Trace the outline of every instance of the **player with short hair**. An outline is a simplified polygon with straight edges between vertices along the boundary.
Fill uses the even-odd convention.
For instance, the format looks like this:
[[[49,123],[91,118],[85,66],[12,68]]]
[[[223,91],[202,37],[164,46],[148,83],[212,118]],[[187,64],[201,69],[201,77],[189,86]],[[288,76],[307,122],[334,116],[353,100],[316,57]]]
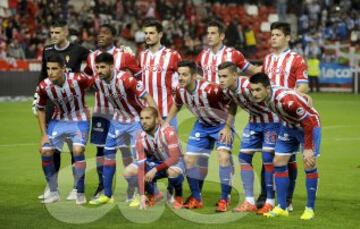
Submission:
[[[50,194],[44,197],[42,203],[52,203],[60,200],[58,189],[56,171],[54,163],[54,153],[55,149],[61,152],[64,143],[69,138],[71,142],[74,161],[75,178],[77,194],[76,197],[76,204],[86,204],[86,199],[84,193],[85,187],[84,183],[86,163],[84,153],[88,135],[89,127],[89,119],[90,113],[84,101],[85,90],[92,85],[93,81],[80,73],[66,73],[66,69],[65,62],[59,54],[53,53],[47,57],[46,64],[48,77],[39,83],[36,92],[39,96],[36,105],[38,109],[38,116],[39,124],[42,136],[40,142],[41,148],[40,150],[43,170],[50,190]],[[51,100],[55,105],[55,110],[52,118],[46,128],[46,104],[47,100]]]
[[[172,94],[178,83],[177,74],[177,65],[181,58],[180,54],[176,51],[165,47],[161,44],[161,39],[163,36],[163,28],[160,22],[150,19],[143,24],[143,29],[145,36],[145,43],[148,48],[139,54],[139,62],[142,69],[142,78],[145,88],[155,101],[158,107],[161,116],[164,120],[168,115],[169,111],[174,102]],[[170,123],[173,127],[177,128],[177,121],[175,116],[174,118]]]
[[[253,65],[247,61],[241,52],[233,48],[225,46],[223,42],[225,38],[225,30],[224,25],[220,22],[216,20],[211,20],[207,25],[207,40],[209,48],[202,50],[196,59],[196,63],[202,68],[203,76],[207,81],[219,83],[217,66],[225,61],[229,61],[234,63],[243,72],[249,75],[251,75],[261,71],[260,68]]]
[[[234,209],[235,212],[257,212],[258,214],[262,214],[272,210],[274,206],[273,173],[274,168],[273,163],[274,151],[277,133],[280,126],[279,119],[276,114],[272,112],[262,103],[256,103],[251,94],[250,87],[249,78],[240,76],[238,76],[237,67],[233,62],[224,62],[218,66],[219,83],[221,88],[223,88],[232,101],[249,113],[249,121],[243,131],[240,149],[239,160],[241,167],[241,176],[246,197],[244,202]],[[265,166],[265,178],[267,194],[266,204],[261,208],[257,210],[255,203],[253,188],[254,178],[254,172],[252,164],[252,159],[255,152],[262,152],[262,159]]]
[[[125,144],[128,138],[130,140],[130,145],[134,146],[137,132],[141,129],[139,117],[140,112],[145,106],[144,101],[150,106],[156,107],[155,103],[151,97],[146,91],[141,81],[136,80],[136,78],[129,75],[129,73],[122,71],[116,71],[114,64],[114,56],[106,52],[103,52],[95,58],[97,76],[96,74],[94,84],[97,90],[102,90],[105,98],[111,103],[115,113],[111,122],[105,144],[103,173],[104,193],[97,198],[90,201],[90,204],[102,204],[113,201],[112,194],[112,182],[116,167],[116,151],[119,146]],[[136,182],[136,177],[129,177],[127,180],[130,187],[133,187]]]
[[[211,83],[203,79],[201,80],[197,79],[197,67],[195,63],[190,61],[183,61],[178,64],[179,82],[179,86],[176,90],[175,97],[175,102],[171,108],[166,121],[168,123],[184,105],[194,114],[197,119],[189,137],[185,159],[187,170],[187,179],[192,193],[184,205],[185,208],[202,208],[203,206],[199,181],[201,181],[200,171],[197,165],[197,161],[200,155],[209,157],[215,143],[219,158],[219,164],[220,168],[219,173],[221,184],[221,195],[220,199],[217,203],[216,211],[221,212],[227,211],[229,204],[229,196],[231,192],[232,173],[231,148],[232,150],[233,130],[232,132],[234,110],[228,115],[228,109],[227,108],[230,104],[230,100],[226,99],[222,90],[217,84]],[[237,109],[235,105],[231,104],[231,109]]]
[[[95,94],[95,103],[92,120],[91,138],[90,139],[91,143],[95,144],[97,149],[96,156],[97,174],[98,172],[99,183],[94,195],[93,198],[98,198],[103,192],[103,178],[104,148],[106,139],[110,125],[110,122],[113,116],[115,108],[111,104],[110,100],[106,98],[104,88],[99,87]],[[102,24],[100,28],[97,38],[98,49],[90,53],[87,59],[87,65],[84,71],[89,75],[96,76],[96,62],[95,60],[98,55],[105,52],[113,55],[114,61],[114,68],[118,71],[120,70],[127,71],[136,77],[140,77],[141,73],[141,70],[134,56],[120,48],[116,48],[114,45],[114,41],[117,34],[116,28],[109,24]],[[133,152],[129,147],[130,142],[127,138],[123,145],[119,146],[122,156],[123,163],[125,167],[133,161]],[[128,187],[128,200],[132,199],[135,191]]]
[[[264,58],[263,67],[263,72],[269,76],[271,84],[293,89],[301,93],[306,93],[309,91],[307,70],[306,62],[303,57],[289,48],[289,43],[291,39],[291,28],[289,23],[283,22],[275,22],[271,24],[271,33],[270,44],[273,51]],[[294,192],[297,175],[297,171],[296,154],[294,154],[289,161],[289,175],[290,179],[288,202],[289,211],[293,211],[292,198]],[[265,198],[266,194],[264,193],[260,197],[260,201]],[[262,191],[264,192],[264,187]]]
[[[46,64],[48,56],[55,54],[59,54],[63,58],[65,62],[66,72],[80,72],[82,62],[86,60],[89,50],[88,50],[80,45],[70,42],[68,38],[69,34],[68,26],[66,21],[62,20],[54,20],[51,24],[49,29],[50,31],[50,45],[46,46],[43,51],[42,58],[42,65],[40,74],[39,78],[39,82],[40,82],[48,77],[47,68]],[[46,105],[46,123],[48,123],[52,118],[54,110],[54,105],[49,99]],[[60,168],[61,161],[60,152],[55,149],[54,158],[54,163],[57,175]],[[74,181],[74,186],[72,191],[67,195],[67,200],[75,200],[77,192],[75,188],[76,184]],[[35,99],[33,103],[33,113],[37,116],[36,101],[38,96],[35,92],[34,97]],[[71,150],[72,147],[69,143],[68,145],[71,155],[71,160],[73,171],[74,180],[75,180],[74,167],[74,162]],[[48,186],[43,193],[43,194],[38,197],[40,199],[44,199],[49,193]]]
[[[138,175],[138,180],[139,190],[141,197],[141,203],[140,208],[143,209],[147,206],[152,206],[155,204],[154,185],[158,179],[168,178],[168,185],[175,190],[175,198],[172,206],[176,209],[181,209],[183,204],[182,191],[182,183],[184,179],[185,166],[182,156],[180,143],[176,131],[176,129],[169,125],[163,126],[160,125],[161,116],[159,118],[159,113],[154,107],[147,107],[142,110],[140,114],[141,125],[144,130],[138,134],[136,141],[136,145],[137,161],[131,164],[125,169],[124,176],[127,177],[135,175]]]
[[[289,183],[289,176],[287,164],[292,154],[296,153],[299,149],[301,143],[303,150],[303,159],[306,178],[307,202],[305,209],[300,219],[307,220],[312,219],[315,215],[314,211],[315,205],[316,194],[318,183],[318,175],[316,159],[320,153],[321,132],[320,123],[320,118],[318,113],[309,103],[308,97],[301,94],[291,89],[280,87],[270,85],[270,80],[267,75],[263,73],[253,75],[250,79],[250,85],[252,94],[258,103],[264,102],[274,113],[276,113],[283,122],[283,124],[280,128],[275,148],[274,166],[275,168],[275,184],[277,197],[279,205],[269,212],[264,214],[267,217],[288,216],[287,203],[287,195]]]
[[[216,20],[211,20],[207,25],[207,40],[209,48],[202,50],[196,59],[196,62],[202,69],[204,79],[205,79],[211,82],[217,83],[219,82],[218,71],[218,65],[226,61],[232,62],[244,73],[250,75],[254,74],[261,71],[261,68],[253,65],[247,60],[245,58],[241,52],[231,47],[228,47],[223,44],[225,37],[225,30],[224,25],[220,22]],[[200,189],[202,189],[203,183],[207,175],[208,163],[208,157],[200,157],[198,161],[199,165],[201,169],[202,182],[200,182]]]

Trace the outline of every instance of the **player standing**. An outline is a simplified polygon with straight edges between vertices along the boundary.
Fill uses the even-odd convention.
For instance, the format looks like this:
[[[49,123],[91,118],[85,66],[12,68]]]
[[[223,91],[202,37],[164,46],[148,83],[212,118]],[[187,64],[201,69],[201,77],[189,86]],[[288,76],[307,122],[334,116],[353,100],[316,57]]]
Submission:
[[[199,168],[196,163],[200,156],[209,157],[215,143],[219,158],[219,173],[221,184],[221,195],[220,199],[217,203],[216,211],[221,212],[226,212],[229,205],[229,196],[231,192],[232,172],[231,150],[232,148],[232,137],[233,115],[227,115],[228,109],[230,102],[225,96],[221,88],[216,84],[203,80],[196,79],[197,75],[197,68],[195,63],[190,61],[183,61],[178,64],[179,82],[179,86],[176,90],[175,98],[175,102],[171,108],[168,116],[165,122],[169,122],[184,105],[196,116],[197,120],[189,137],[185,159],[187,171],[187,179],[192,193],[184,205],[185,208],[202,208],[203,204],[200,187],[201,177]],[[236,108],[236,106],[231,106],[231,108]],[[231,114],[235,113],[234,110]]]
[[[236,64],[230,62],[224,62],[218,66],[219,73],[219,82],[222,89],[226,90],[227,94],[236,104],[249,113],[249,121],[243,131],[243,134],[241,140],[239,159],[241,167],[241,176],[246,196],[245,201],[232,211],[239,212],[253,212],[257,211],[258,214],[262,214],[272,210],[274,206],[273,173],[274,169],[273,164],[274,151],[277,133],[280,126],[279,118],[264,105],[266,104],[256,103],[251,93],[249,79],[246,77],[238,76]],[[254,172],[252,164],[252,159],[255,152],[262,152],[262,159],[265,166],[265,177],[267,196],[266,202],[262,208],[257,210],[255,203],[253,188],[254,178]]]
[[[95,93],[95,103],[92,120],[91,143],[95,144],[97,149],[96,158],[97,171],[99,180],[99,184],[93,198],[98,198],[103,192],[103,177],[104,149],[105,143],[109,128],[111,119],[112,119],[114,112],[114,108],[109,99],[107,99],[103,88],[99,88]],[[90,75],[96,75],[96,65],[95,60],[98,55],[105,52],[113,55],[114,61],[114,69],[118,70],[128,71],[132,73],[135,77],[139,77],[141,73],[141,70],[136,61],[135,57],[122,49],[114,47],[114,42],[116,34],[116,30],[110,23],[101,25],[97,40],[98,49],[91,53],[89,55],[87,59],[87,67],[85,68],[85,72]],[[126,166],[133,161],[133,150],[129,149],[130,139],[125,139],[123,144],[119,146],[122,156],[124,166]],[[130,200],[133,195],[133,190],[128,186],[128,194]]]
[[[225,38],[225,32],[224,25],[218,21],[214,20],[207,23],[207,36],[208,44],[209,48],[205,49],[198,55],[196,59],[196,63],[202,68],[203,77],[210,82],[219,83],[218,71],[217,67],[222,63],[228,61],[233,62],[244,74],[251,75],[261,71],[260,67],[253,66],[249,61],[247,61],[241,52],[233,48],[225,46],[223,42]],[[200,157],[198,161],[201,171],[202,180],[203,182],[207,176],[208,162],[208,157]],[[203,183],[201,181],[200,185],[200,189],[202,189]]]
[[[263,72],[269,76],[271,84],[293,89],[301,93],[307,93],[309,90],[308,83],[307,66],[303,57],[290,49],[289,47],[289,43],[291,39],[291,31],[290,24],[283,22],[275,22],[271,24],[271,35],[270,42],[273,52],[266,56],[263,63]],[[289,161],[289,172],[290,182],[288,196],[287,200],[289,209],[291,212],[293,210],[292,201],[292,197],[294,192],[297,175],[297,171],[296,154],[293,154]],[[259,198],[260,202],[265,199],[265,192]]]
[[[257,102],[265,102],[268,107],[275,113],[276,113],[283,122],[283,124],[280,128],[275,148],[275,155],[274,159],[276,192],[279,205],[269,212],[264,214],[267,217],[288,216],[287,203],[287,195],[289,183],[288,162],[292,154],[298,152],[300,143],[303,149],[303,159],[306,178],[307,202],[305,209],[300,218],[304,220],[309,220],[315,217],[314,209],[319,176],[317,169],[316,157],[320,154],[321,131],[320,124],[320,118],[318,112],[309,105],[308,97],[302,95],[294,90],[282,87],[270,86],[270,81],[267,75],[263,73],[253,75],[250,79],[251,92]]]
[[[158,107],[161,116],[164,120],[168,115],[169,111],[174,102],[172,94],[178,83],[177,74],[177,65],[180,60],[181,62],[181,57],[177,51],[164,47],[161,43],[161,39],[163,35],[163,26],[157,21],[153,20],[149,20],[144,23],[143,29],[145,34],[145,42],[148,48],[140,53],[139,57],[142,70],[142,78],[145,88],[155,101]],[[177,121],[175,117],[170,123],[175,128],[177,128]]]
[[[97,90],[103,90],[104,97],[111,103],[115,113],[111,122],[107,136],[105,145],[103,175],[104,189],[104,193],[97,198],[90,201],[90,204],[102,204],[113,201],[112,196],[112,182],[116,167],[116,151],[119,146],[125,144],[128,138],[130,141],[130,145],[135,145],[135,138],[137,133],[141,128],[139,121],[139,116],[140,112],[145,106],[142,100],[146,101],[149,106],[156,106],[154,101],[144,88],[142,82],[137,80],[126,72],[122,71],[116,71],[114,67],[114,60],[113,55],[105,52],[98,55],[95,59],[97,76],[95,78],[95,82],[94,84]],[[135,182],[137,184],[136,177],[129,177],[127,180],[130,187],[133,187]]]
[[[66,21],[60,20],[55,20],[50,26],[50,40],[51,44],[45,47],[43,51],[42,60],[42,66],[40,75],[39,82],[47,78],[48,76],[46,63],[47,57],[55,53],[60,55],[65,61],[66,72],[80,72],[82,62],[85,61],[89,52],[86,48],[74,43],[71,43],[68,39],[69,32],[68,27]],[[46,123],[48,124],[52,117],[54,110],[54,104],[49,100],[46,106]],[[55,148],[54,159],[54,163],[57,175],[59,170],[61,162],[60,152]],[[67,200],[75,200],[77,191],[75,187],[76,185],[74,182],[74,187],[67,197]],[[43,194],[37,198],[41,199],[45,198],[49,194],[49,190],[50,189],[46,188]],[[73,176],[74,174],[74,162],[71,150],[72,146],[68,144],[71,155],[71,157],[73,168]],[[37,112],[34,106],[34,112],[36,115]],[[34,97],[37,98],[37,94],[35,93]],[[34,105],[36,102],[34,100]]]
[[[74,161],[75,179],[77,193],[76,198],[76,204],[86,204],[86,199],[84,193],[85,188],[84,183],[86,163],[84,154],[89,128],[89,111],[85,104],[84,98],[85,90],[93,84],[92,80],[78,73],[66,73],[65,62],[59,54],[53,53],[48,56],[46,62],[48,77],[39,83],[36,92],[39,96],[36,105],[38,109],[38,116],[39,124],[42,136],[40,143],[41,148],[40,150],[43,170],[50,190],[49,195],[45,196],[42,203],[52,203],[60,200],[57,183],[56,169],[54,163],[54,154],[55,149],[61,151],[64,143],[69,138],[72,144],[72,149]],[[46,128],[46,106],[47,100],[51,100],[55,106],[54,115]]]

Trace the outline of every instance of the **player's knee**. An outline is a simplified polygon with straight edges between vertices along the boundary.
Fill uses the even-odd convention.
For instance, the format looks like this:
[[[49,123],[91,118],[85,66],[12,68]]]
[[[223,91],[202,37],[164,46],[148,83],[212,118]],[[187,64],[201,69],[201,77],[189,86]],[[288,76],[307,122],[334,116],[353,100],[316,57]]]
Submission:
[[[316,160],[314,164],[310,165],[309,166],[307,162],[306,164],[304,159],[303,161],[304,163],[303,162],[304,166],[304,170],[311,170],[317,168],[317,165]]]
[[[132,164],[128,165],[127,167],[125,167],[123,175],[124,177],[128,177],[137,175],[138,169],[137,167]]]
[[[191,155],[185,155],[184,160],[185,163],[187,168],[191,168],[196,166],[197,160],[197,156]]]
[[[229,152],[225,150],[219,150],[218,152],[218,156],[219,164],[222,166],[229,166],[230,164],[230,159],[231,155],[230,152]]]
[[[283,156],[275,155],[273,162],[274,166],[279,167],[279,166],[283,166],[287,165],[289,158],[289,156]]]
[[[174,178],[180,175],[182,173],[178,170],[173,168],[169,168],[167,171],[168,177],[173,178]]]
[[[52,156],[54,154],[54,150],[44,149],[40,149],[40,154],[43,156]]]
[[[85,150],[85,148],[81,146],[74,146],[73,149],[73,155],[75,156],[79,156],[83,154]]]

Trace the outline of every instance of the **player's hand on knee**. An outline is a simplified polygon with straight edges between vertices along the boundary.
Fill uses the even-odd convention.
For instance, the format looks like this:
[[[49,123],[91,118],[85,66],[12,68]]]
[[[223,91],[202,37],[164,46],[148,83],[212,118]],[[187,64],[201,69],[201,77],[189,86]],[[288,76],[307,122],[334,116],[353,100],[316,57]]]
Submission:
[[[145,181],[147,182],[151,182],[154,178],[157,172],[157,169],[156,168],[152,168],[151,170],[146,173],[145,177]]]
[[[316,162],[313,150],[309,149],[305,149],[303,154],[303,158],[305,166],[308,168],[312,168],[314,167]]]
[[[219,138],[220,136],[220,141],[225,143],[227,144],[231,144],[233,139],[231,138],[233,138],[231,130],[232,129],[228,126],[226,126],[220,131],[219,136],[220,134]]]

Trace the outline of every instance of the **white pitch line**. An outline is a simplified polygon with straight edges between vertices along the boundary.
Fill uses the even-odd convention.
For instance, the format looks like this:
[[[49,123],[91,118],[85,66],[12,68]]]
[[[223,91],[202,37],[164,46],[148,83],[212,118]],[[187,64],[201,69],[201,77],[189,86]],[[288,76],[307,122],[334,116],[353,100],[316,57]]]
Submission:
[[[0,144],[0,147],[6,147],[21,146],[26,146],[39,145],[36,143],[17,143],[13,144]]]

